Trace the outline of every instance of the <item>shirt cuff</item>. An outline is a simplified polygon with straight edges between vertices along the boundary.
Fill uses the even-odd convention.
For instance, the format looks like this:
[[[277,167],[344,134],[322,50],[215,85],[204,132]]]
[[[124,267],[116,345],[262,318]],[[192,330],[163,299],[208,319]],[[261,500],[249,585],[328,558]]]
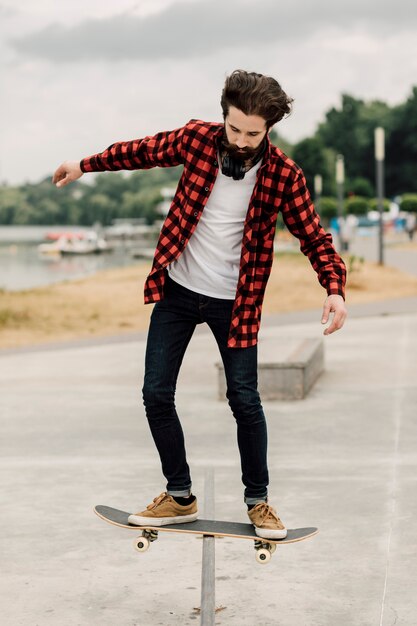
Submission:
[[[327,290],[327,295],[338,295],[342,296],[343,300],[345,300],[345,289],[341,286],[337,287],[332,287],[328,289]]]
[[[83,158],[79,163],[80,169],[81,167],[82,172],[86,173],[87,172],[91,172],[94,170],[92,169],[90,161],[92,160],[89,158]]]

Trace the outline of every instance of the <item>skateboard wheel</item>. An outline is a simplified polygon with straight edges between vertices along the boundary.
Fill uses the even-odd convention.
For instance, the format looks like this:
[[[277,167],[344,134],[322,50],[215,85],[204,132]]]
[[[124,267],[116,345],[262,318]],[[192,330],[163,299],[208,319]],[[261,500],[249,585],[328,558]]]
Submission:
[[[276,544],[269,544],[269,550],[271,554],[272,555],[276,550],[276,546],[277,548]]]
[[[270,561],[271,557],[271,552],[267,549],[263,548],[256,550],[256,559],[259,563],[264,564],[268,563]]]
[[[134,541],[134,543],[135,549],[140,552],[144,552],[149,549],[150,543],[149,539],[143,536],[142,536],[138,538]]]

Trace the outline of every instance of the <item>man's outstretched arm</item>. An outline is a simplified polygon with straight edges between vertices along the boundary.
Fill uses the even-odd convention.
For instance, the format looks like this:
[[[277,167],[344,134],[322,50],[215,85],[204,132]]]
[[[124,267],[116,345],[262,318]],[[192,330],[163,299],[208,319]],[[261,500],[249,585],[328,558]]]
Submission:
[[[75,161],[66,161],[59,166],[53,176],[52,181],[57,187],[61,187],[80,178],[85,172],[115,171],[122,170],[149,169],[153,167],[169,167],[184,164],[184,150],[183,143],[184,127],[171,131],[161,132],[156,135],[130,141],[118,142],[111,145],[103,152],[84,158],[79,162]]]

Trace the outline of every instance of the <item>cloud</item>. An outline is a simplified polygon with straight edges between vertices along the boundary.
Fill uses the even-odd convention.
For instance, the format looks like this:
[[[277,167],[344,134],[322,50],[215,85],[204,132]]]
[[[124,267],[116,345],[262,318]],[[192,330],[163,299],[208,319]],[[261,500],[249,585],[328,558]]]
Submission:
[[[378,0],[343,0],[338,3],[327,0],[297,0],[287,4],[273,0],[202,0],[194,3],[180,1],[171,5],[158,13],[141,17],[124,12],[116,16],[99,19],[89,19],[70,27],[55,23],[22,37],[10,40],[9,44],[21,55],[45,59],[54,63],[88,61],[152,60],[199,57],[230,48],[258,49],[270,43],[295,46],[300,38],[305,38],[331,27],[345,32],[357,27],[380,36],[415,29],[417,22],[417,9],[415,0],[397,0],[394,7],[392,3],[382,3]]]
[[[0,4],[0,17],[3,19],[11,18],[16,16],[20,13],[19,12],[15,7],[11,7],[3,4]]]

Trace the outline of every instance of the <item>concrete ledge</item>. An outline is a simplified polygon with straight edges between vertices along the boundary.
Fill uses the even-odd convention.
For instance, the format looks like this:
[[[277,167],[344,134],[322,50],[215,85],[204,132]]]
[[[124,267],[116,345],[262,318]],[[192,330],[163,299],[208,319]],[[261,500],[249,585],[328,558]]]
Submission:
[[[297,339],[277,340],[268,341],[264,344],[260,342],[258,355],[258,388],[262,400],[296,400],[305,398],[311,388],[324,370],[324,345],[323,340],[315,338],[306,338],[301,340]],[[218,374],[219,399],[226,399],[226,384],[223,363],[216,363]]]

